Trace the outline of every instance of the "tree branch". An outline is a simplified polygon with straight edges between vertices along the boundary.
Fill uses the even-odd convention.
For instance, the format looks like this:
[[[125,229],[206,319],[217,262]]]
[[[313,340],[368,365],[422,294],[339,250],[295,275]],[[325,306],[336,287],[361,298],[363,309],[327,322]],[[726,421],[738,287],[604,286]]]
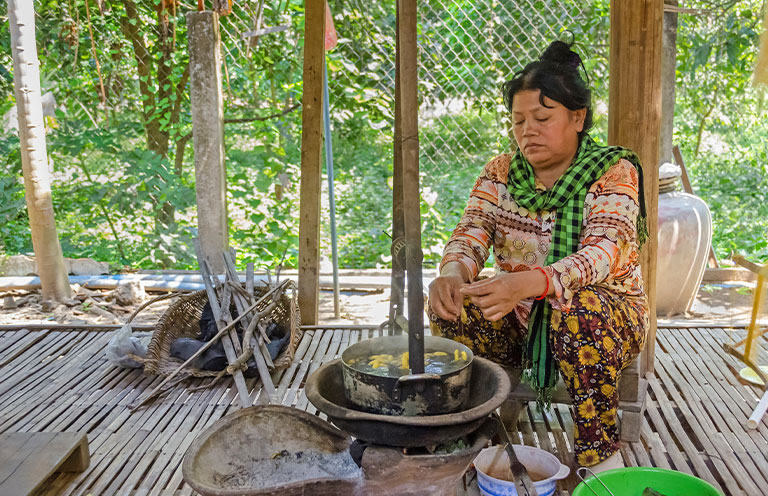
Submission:
[[[175,163],[175,171],[176,175],[180,177],[183,171],[183,165],[185,149],[188,141],[192,138],[192,131],[176,139],[176,148],[174,161]]]
[[[181,107],[181,101],[188,81],[190,76],[189,64],[188,62],[176,87],[176,100],[173,107],[170,122],[177,123],[179,118]]]
[[[192,131],[186,134],[181,136],[176,139],[175,166],[175,172],[179,177],[183,171],[183,164],[185,149],[188,142],[193,136]],[[257,117],[224,119],[224,123],[242,123],[258,121],[263,121],[284,116],[285,115],[300,107],[300,104],[296,104],[279,113],[266,116]]]
[[[704,129],[706,121],[716,107],[719,93],[716,89],[712,98],[712,104],[701,119],[697,133],[696,142],[694,153],[694,161],[698,156],[703,134]]]
[[[121,0],[125,10],[125,16],[121,17],[120,22],[123,33],[132,43],[139,76],[139,86],[142,99],[142,106],[146,132],[148,148],[153,151],[158,151],[157,134],[159,130],[159,123],[153,117],[155,106],[155,96],[149,85],[151,74],[152,59],[147,49],[145,41],[139,30],[140,21],[136,6],[133,0]]]
[[[300,104],[294,104],[293,106],[289,107],[282,111],[282,112],[266,116],[255,117],[239,118],[230,118],[224,119],[224,123],[244,123],[258,121],[263,121],[281,117],[295,110],[301,106]]]
[[[168,112],[169,120],[160,131],[157,137],[159,152],[162,156],[167,156],[170,136],[169,128],[173,123],[171,114],[175,105],[169,99],[174,90],[171,80],[173,69],[173,46],[172,29],[165,1],[156,6],[157,14],[157,43],[159,50],[159,56],[157,65],[158,101],[158,112],[164,114]]]
[[[97,72],[99,83],[101,105],[106,105],[106,95],[102,76],[100,63],[97,54],[91,20],[89,5],[89,0],[85,0],[85,5],[87,18],[87,22],[90,40],[91,40],[91,49]]]

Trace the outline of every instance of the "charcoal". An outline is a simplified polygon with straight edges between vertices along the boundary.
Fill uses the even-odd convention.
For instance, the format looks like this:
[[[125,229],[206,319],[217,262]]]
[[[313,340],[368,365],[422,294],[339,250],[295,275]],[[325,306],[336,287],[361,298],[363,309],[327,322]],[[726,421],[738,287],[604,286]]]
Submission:
[[[274,360],[288,343],[290,340],[290,332],[285,328],[271,321],[265,328],[265,332],[270,340],[271,342],[267,344],[267,348],[272,359]]]
[[[172,357],[185,361],[193,355],[207,343],[196,339],[183,337],[175,340],[171,343],[170,352],[171,357]]]
[[[272,339],[272,341],[266,345],[267,349],[272,360],[276,359],[282,349],[286,346],[290,339],[290,334],[285,332],[285,335],[278,339]]]
[[[200,334],[199,335],[199,340],[207,342],[211,340],[218,332],[218,330],[210,303],[209,302],[204,306],[199,323]]]
[[[204,341],[209,341],[215,337],[219,331],[210,303],[208,301],[204,306],[199,323],[200,334],[198,335],[198,339]],[[230,314],[233,320],[237,318],[239,314],[237,312],[233,303],[230,307]],[[239,336],[242,340],[242,327],[239,322],[235,326]]]
[[[203,370],[216,371],[224,370],[228,366],[228,361],[223,346],[219,340],[203,353],[200,360],[201,364],[199,368]]]

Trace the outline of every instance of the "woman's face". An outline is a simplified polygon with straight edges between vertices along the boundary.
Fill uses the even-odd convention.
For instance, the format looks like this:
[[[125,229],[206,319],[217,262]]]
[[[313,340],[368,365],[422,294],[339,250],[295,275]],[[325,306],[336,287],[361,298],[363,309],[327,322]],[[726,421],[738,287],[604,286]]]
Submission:
[[[578,134],[583,128],[586,109],[570,110],[561,104],[545,96],[543,100],[545,106],[540,103],[540,90],[522,90],[514,95],[512,105],[512,118],[514,135],[521,152],[536,171],[563,166],[567,168],[578,150]]]

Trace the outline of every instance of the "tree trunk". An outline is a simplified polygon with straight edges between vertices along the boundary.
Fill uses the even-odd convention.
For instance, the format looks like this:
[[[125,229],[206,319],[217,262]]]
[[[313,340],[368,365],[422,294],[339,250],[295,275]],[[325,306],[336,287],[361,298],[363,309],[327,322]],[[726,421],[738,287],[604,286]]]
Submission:
[[[33,3],[27,0],[8,0],[8,10],[14,71],[14,82],[19,125],[22,165],[27,205],[33,245],[44,299],[61,301],[71,296],[71,290],[56,229],[51,193],[40,86],[39,62],[36,49]]]
[[[122,0],[126,15],[121,18],[121,27],[124,34],[132,43],[139,76],[139,87],[142,99],[142,106],[148,149],[166,158],[168,157],[170,132],[168,131],[170,123],[164,128],[160,125],[159,106],[164,105],[169,106],[168,102],[171,91],[170,76],[172,69],[172,37],[170,31],[170,24],[164,9],[158,12],[158,25],[157,30],[160,55],[157,65],[158,90],[156,94],[151,85],[153,59],[148,49],[141,30],[141,19],[135,3],[131,0]],[[175,208],[168,202],[164,202],[156,213],[156,231],[162,231],[172,226],[174,222]]]

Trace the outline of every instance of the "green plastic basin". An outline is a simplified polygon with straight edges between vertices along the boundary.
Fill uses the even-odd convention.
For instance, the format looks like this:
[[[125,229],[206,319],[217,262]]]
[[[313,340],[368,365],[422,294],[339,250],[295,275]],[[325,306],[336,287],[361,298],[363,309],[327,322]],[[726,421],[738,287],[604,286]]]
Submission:
[[[601,481],[612,491],[615,496],[641,496],[647,486],[666,496],[721,496],[720,492],[708,482],[685,473],[670,470],[648,467],[629,467],[607,471],[597,474]],[[609,494],[596,478],[590,476],[578,485],[572,493],[572,496],[609,496]]]

